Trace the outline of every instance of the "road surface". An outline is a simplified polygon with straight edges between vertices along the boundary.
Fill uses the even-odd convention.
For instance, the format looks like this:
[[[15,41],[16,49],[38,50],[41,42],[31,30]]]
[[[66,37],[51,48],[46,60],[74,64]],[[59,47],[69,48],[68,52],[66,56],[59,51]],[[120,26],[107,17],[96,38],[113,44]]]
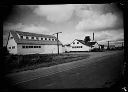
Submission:
[[[16,88],[35,89],[52,89],[77,88],[97,88],[108,87],[112,85],[120,79],[123,63],[124,56],[123,55],[123,51],[111,51],[109,52],[97,52],[89,53],[90,55],[91,56],[87,59],[80,60],[68,63],[57,65],[51,67],[39,68],[40,69],[26,71],[14,74],[11,74],[6,77],[9,77],[11,79],[12,87]],[[85,53],[81,53],[83,54],[87,54],[87,52]]]

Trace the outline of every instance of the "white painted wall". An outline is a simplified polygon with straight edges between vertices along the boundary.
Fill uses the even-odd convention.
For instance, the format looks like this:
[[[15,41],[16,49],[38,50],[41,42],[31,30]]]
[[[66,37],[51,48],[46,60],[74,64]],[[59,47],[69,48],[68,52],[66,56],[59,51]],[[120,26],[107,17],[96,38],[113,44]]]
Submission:
[[[13,54],[17,54],[17,44],[14,39],[14,38],[11,39],[12,36],[13,38],[12,34],[10,32],[9,40],[8,41],[7,48],[9,52],[9,53]],[[15,46],[14,50],[13,48],[12,50],[12,46]],[[11,47],[11,49],[8,48]]]
[[[70,52],[71,47],[69,46],[65,46],[64,48],[66,52]]]
[[[96,44],[92,46],[95,46],[90,49],[99,48],[99,46],[97,42]]]
[[[22,48],[23,45],[22,44],[18,44],[18,54],[36,54],[37,52],[38,54],[52,54],[52,53],[58,53],[57,45],[37,45],[37,46],[41,46],[41,48]],[[60,53],[63,53],[64,51],[62,45],[59,46],[59,51]],[[24,46],[30,46],[30,45],[24,45]],[[33,46],[36,46],[36,45],[33,45]],[[32,45],[31,45],[32,46]]]
[[[79,42],[79,44],[76,43],[79,41],[75,40],[71,43],[70,51],[90,51],[92,49],[88,46],[84,45],[83,44]],[[72,48],[72,46],[82,46],[82,48]],[[72,43],[75,42],[75,44]]]

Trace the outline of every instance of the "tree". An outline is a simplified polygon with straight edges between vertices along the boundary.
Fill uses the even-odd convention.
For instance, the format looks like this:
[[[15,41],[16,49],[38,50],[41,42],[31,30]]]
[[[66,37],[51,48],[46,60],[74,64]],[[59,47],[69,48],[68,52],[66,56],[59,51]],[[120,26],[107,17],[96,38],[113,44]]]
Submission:
[[[90,36],[85,36],[85,40],[84,38],[85,43],[90,42],[91,38],[90,40]]]

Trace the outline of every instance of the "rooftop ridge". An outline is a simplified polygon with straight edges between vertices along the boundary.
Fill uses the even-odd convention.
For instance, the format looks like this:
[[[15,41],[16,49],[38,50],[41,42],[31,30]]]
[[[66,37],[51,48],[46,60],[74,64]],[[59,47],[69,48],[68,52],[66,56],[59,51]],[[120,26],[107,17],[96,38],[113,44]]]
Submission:
[[[30,36],[34,37],[32,36],[36,37],[40,37],[44,38],[42,37],[47,38],[56,39],[56,37],[55,36],[47,35],[38,34],[26,32],[16,31],[12,31],[11,29],[10,33],[13,35],[14,39],[16,42],[17,43],[22,44],[20,43],[25,44],[41,44],[39,45],[43,44],[47,44],[48,46],[48,44],[55,45],[58,43],[54,40],[55,41],[51,40],[46,39],[48,40],[42,40],[36,39],[38,40],[26,39],[27,38],[23,39],[19,38],[18,35],[18,34],[24,36]],[[59,40],[59,44],[63,44],[60,42]],[[24,35],[27,34],[29,35]]]
[[[33,35],[38,36],[36,35],[41,36],[50,36],[56,38],[56,37],[52,35],[42,34],[37,33],[25,32],[19,31],[15,30],[17,31],[10,30],[12,31],[23,35],[25,34],[28,35],[26,34],[31,35]]]

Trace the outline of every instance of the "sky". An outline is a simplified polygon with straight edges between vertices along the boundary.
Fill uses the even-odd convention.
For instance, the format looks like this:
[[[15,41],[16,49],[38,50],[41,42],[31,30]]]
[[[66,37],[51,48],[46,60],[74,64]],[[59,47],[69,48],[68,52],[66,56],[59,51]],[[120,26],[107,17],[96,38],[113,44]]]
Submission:
[[[124,36],[123,19],[123,12],[113,3],[109,4],[66,4],[48,5],[18,5],[14,6],[13,11],[3,23],[3,45],[6,45],[7,40],[8,36],[9,30],[15,30],[19,31],[35,33],[52,35],[53,34],[57,32],[63,32],[59,34],[59,39],[62,43],[63,44],[68,44],[72,42],[73,40],[77,39],[84,40],[85,36],[90,36],[91,40],[94,32],[95,36],[95,41],[96,41],[100,44],[107,44],[107,41],[115,41],[110,43],[116,45],[124,40]]]

